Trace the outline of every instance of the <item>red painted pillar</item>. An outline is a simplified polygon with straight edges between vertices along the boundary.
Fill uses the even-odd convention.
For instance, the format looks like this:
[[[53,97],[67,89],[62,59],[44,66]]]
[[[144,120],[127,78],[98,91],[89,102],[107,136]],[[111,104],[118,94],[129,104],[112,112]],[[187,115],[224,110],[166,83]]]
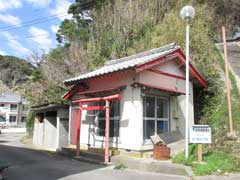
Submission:
[[[82,109],[82,104],[80,101],[79,106],[78,116],[77,127],[77,133],[76,142],[77,140],[76,145],[77,145],[76,148],[76,156],[79,156],[80,154],[80,137],[81,123]]]
[[[106,111],[105,115],[106,113],[105,122],[105,156],[104,160],[105,164],[109,163],[109,135],[110,119],[109,104],[109,100],[106,100]]]

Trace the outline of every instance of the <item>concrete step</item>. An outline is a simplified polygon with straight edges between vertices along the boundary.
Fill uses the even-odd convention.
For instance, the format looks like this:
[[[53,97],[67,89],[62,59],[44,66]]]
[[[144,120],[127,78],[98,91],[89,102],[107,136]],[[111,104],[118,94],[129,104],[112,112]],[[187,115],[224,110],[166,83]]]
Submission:
[[[174,164],[170,161],[159,161],[147,158],[131,158],[119,155],[120,156],[113,156],[112,159],[112,164],[115,166],[121,166],[123,165],[130,169],[132,169],[149,172],[159,173],[166,174],[177,175],[182,176],[189,177],[193,176],[193,173],[190,167],[185,166],[178,164]]]

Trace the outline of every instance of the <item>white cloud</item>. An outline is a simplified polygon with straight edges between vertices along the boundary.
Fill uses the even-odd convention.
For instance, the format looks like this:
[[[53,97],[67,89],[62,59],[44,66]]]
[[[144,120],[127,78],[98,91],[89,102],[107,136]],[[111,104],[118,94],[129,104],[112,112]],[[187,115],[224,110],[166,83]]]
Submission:
[[[8,14],[0,14],[0,22],[3,22],[7,24],[14,25],[20,25],[21,24],[21,20],[16,16],[15,16]]]
[[[6,55],[6,53],[4,51],[0,50],[0,55]]]
[[[51,0],[24,0],[27,1],[29,3],[30,3],[35,7],[46,7],[53,1]],[[61,1],[63,0],[59,0],[57,1]]]
[[[26,48],[18,41],[16,36],[14,36],[7,32],[1,32],[1,35],[5,37],[8,41],[8,46],[17,53],[24,55],[30,55],[32,52],[28,49]]]
[[[59,19],[62,20],[67,19],[71,19],[72,17],[72,16],[67,14],[67,12],[69,8],[69,6],[72,4],[67,0],[57,0],[55,3],[55,7],[54,9],[50,9],[49,12],[51,15],[55,15],[58,14]]]
[[[16,9],[22,7],[22,3],[21,0],[0,0],[0,11],[6,11],[12,9]]]
[[[57,25],[51,25],[51,27],[50,27],[53,33],[57,33],[57,32],[59,28],[59,26]]]
[[[30,39],[35,42],[40,46],[38,47],[45,50],[49,50],[49,48],[50,48],[52,44],[52,40],[49,37],[49,32],[43,29],[32,26],[29,29],[29,34],[30,32],[31,36],[36,36]]]

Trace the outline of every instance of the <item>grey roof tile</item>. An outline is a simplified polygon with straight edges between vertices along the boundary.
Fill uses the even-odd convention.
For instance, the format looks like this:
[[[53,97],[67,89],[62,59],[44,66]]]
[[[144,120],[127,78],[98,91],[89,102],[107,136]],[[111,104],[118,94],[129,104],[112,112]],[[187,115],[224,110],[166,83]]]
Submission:
[[[166,45],[159,48],[152,49],[152,50],[136,54],[118,59],[108,61],[104,66],[100,68],[82,75],[69,79],[65,80],[64,83],[67,84],[72,84],[77,81],[79,81],[98,76],[114,72],[131,68],[150,62],[167,54],[179,48],[175,43],[171,43],[171,44]]]

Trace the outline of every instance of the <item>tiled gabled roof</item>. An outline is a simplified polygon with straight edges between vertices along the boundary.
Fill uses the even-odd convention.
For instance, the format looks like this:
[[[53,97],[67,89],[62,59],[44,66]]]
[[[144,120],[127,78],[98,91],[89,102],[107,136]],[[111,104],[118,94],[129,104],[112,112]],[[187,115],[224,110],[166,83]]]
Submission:
[[[152,49],[152,50],[132,55],[132,56],[125,57],[118,59],[108,61],[104,66],[100,68],[85,74],[69,79],[68,79],[63,82],[67,85],[71,85],[78,81],[79,81],[94,77],[110,73],[127,69],[131,68],[150,62],[170,53],[180,48],[174,43],[170,44],[166,45],[159,48]]]

